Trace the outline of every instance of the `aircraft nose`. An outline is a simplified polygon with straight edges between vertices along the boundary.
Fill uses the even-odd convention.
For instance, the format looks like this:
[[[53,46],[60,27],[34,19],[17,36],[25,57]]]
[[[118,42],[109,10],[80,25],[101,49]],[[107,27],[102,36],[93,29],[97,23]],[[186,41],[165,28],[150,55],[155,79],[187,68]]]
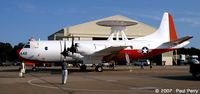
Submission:
[[[16,52],[18,56],[18,61],[22,61],[23,59],[20,54],[20,53],[22,49],[18,49]]]

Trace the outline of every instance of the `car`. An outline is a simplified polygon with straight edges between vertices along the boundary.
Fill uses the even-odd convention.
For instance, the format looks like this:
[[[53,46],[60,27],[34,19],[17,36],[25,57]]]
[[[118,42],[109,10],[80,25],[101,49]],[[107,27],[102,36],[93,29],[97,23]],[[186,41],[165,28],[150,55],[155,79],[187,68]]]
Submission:
[[[0,66],[11,66],[13,64],[9,62],[2,62],[1,61]]]
[[[194,64],[190,64],[190,70],[189,71],[192,75],[194,77],[198,80],[200,80],[200,64],[196,64],[192,63]]]
[[[141,66],[142,63],[144,66],[149,66],[150,64],[150,60],[146,59],[140,59],[138,60],[137,60],[133,62],[135,64],[133,65],[140,66]]]
[[[22,63],[17,61],[16,61],[12,64],[15,66],[18,66]]]
[[[192,59],[187,62],[190,64],[200,64],[200,62],[196,59]]]
[[[189,63],[183,60],[177,60],[177,65],[187,65]]]

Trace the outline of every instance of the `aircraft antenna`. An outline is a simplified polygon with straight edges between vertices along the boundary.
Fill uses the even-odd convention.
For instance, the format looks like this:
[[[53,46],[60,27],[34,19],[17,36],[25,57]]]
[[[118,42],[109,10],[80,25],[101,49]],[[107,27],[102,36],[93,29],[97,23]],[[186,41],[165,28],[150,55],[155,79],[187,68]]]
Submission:
[[[100,21],[96,23],[98,25],[107,27],[111,27],[111,32],[108,38],[109,41],[113,41],[113,38],[117,38],[115,39],[117,40],[121,39],[118,37],[121,35],[122,40],[128,40],[128,39],[124,32],[125,31],[127,26],[137,25],[136,24],[138,23],[136,22],[129,21],[115,20],[106,20],[104,21]],[[115,34],[116,36],[117,37],[114,36]]]

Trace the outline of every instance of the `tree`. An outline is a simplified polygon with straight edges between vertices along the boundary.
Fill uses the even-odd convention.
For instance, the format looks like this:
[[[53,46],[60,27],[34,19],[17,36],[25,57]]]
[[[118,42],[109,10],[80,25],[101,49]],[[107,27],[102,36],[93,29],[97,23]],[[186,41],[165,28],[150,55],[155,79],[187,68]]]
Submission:
[[[2,62],[4,62],[8,60],[9,62],[10,60],[10,56],[9,55],[12,51],[13,48],[12,47],[10,43],[2,43],[1,41],[0,46],[0,58]]]
[[[14,48],[12,47],[10,43],[4,43],[0,42],[0,62],[13,61],[17,61],[18,59],[18,57],[17,50],[23,48],[24,44],[23,43],[19,43],[19,44],[14,46]]]
[[[18,43],[18,45],[15,45],[14,48],[13,48],[11,53],[10,54],[10,60],[13,61],[18,61],[18,55],[17,50],[22,49],[24,45],[24,43]]]

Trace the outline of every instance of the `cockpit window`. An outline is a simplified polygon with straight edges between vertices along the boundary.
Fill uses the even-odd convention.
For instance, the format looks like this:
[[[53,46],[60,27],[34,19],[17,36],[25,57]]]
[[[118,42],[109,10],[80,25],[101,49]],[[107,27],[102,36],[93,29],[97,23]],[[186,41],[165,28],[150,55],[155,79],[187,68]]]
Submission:
[[[30,43],[29,42],[23,47],[26,48],[30,48]]]

